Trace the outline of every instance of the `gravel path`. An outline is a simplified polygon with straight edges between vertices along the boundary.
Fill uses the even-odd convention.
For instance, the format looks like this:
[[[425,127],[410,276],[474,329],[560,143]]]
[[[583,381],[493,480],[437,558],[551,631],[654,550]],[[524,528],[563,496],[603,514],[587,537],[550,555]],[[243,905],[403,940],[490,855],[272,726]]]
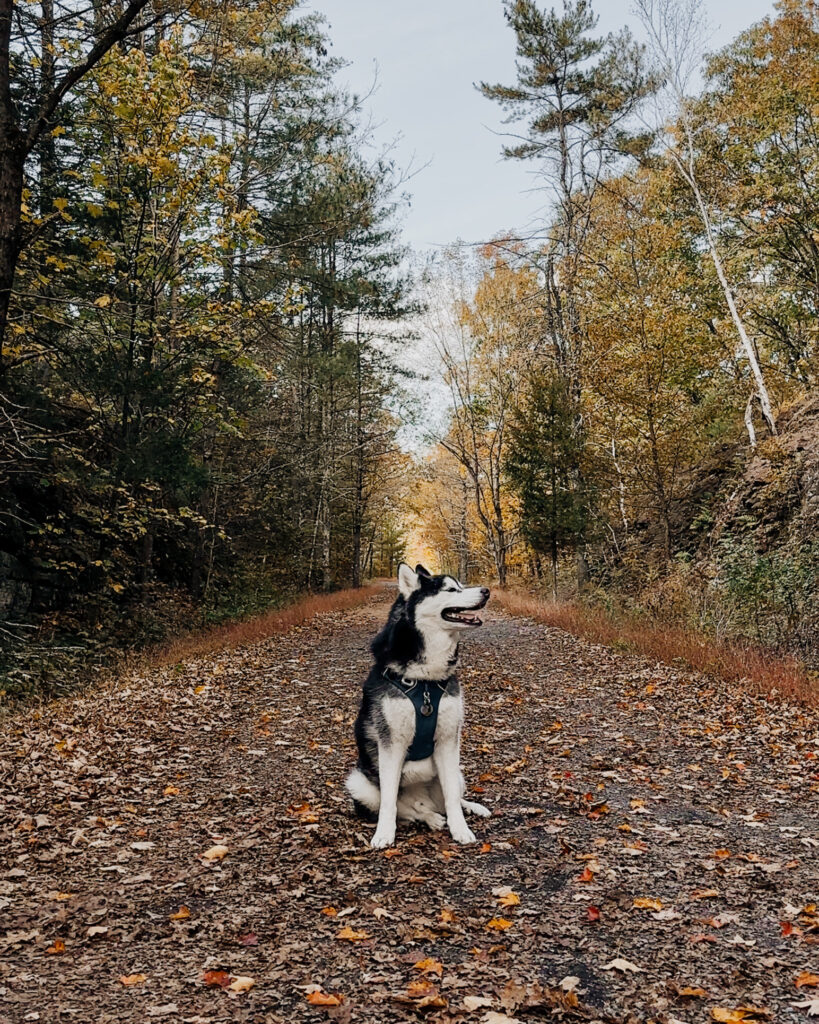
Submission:
[[[819,715],[794,706],[769,703],[690,674],[589,644],[552,629],[499,614],[463,645],[461,677],[468,705],[463,764],[469,785],[494,816],[473,823],[479,843],[459,848],[445,836],[400,823],[396,849],[375,853],[367,845],[372,828],[353,819],[341,782],[354,757],[352,727],[371,637],[387,613],[383,597],[352,612],[332,614],[256,645],[123,680],[116,685],[0,720],[0,1020],[4,1022],[265,1022],[323,1021],[507,1023],[543,1020],[604,1022],[807,1021],[811,1002],[819,1015]]]

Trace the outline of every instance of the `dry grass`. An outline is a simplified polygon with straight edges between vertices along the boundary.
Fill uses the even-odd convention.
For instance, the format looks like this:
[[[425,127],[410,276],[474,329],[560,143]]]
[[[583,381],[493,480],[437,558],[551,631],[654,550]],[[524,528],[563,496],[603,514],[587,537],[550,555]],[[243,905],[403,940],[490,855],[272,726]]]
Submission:
[[[310,594],[283,608],[269,611],[243,620],[229,622],[164,643],[139,659],[140,665],[146,667],[158,667],[212,654],[228,649],[260,641],[273,634],[283,632],[305,623],[318,614],[346,610],[364,603],[382,591],[384,585],[376,582],[362,588],[342,590],[330,593]]]
[[[819,706],[819,683],[796,658],[779,656],[760,647],[745,643],[716,641],[694,631],[662,624],[652,625],[634,617],[614,616],[601,609],[589,608],[574,604],[547,601],[522,592],[496,590],[492,596],[509,614],[526,616],[545,624],[602,644],[630,650],[667,664],[681,661],[696,670],[744,687],[755,693],[774,694],[814,707]]]

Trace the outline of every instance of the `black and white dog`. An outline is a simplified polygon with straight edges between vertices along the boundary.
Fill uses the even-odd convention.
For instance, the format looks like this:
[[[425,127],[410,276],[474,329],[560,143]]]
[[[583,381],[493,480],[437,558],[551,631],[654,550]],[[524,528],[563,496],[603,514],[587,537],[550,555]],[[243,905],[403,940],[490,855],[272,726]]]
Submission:
[[[451,576],[432,575],[420,564],[414,571],[403,562],[398,569],[399,594],[390,611],[388,621],[370,646],[376,661],[364,683],[362,700],[355,727],[359,761],[345,782],[359,816],[371,818],[377,813],[377,827],[370,844],[374,848],[390,847],[395,841],[396,819],[424,822],[435,831],[447,824],[454,840],[464,844],[476,841],[465,820],[464,812],[484,816],[491,814],[487,808],[464,799],[465,786],[460,767],[460,744],[464,715],[462,694],[455,674],[459,638],[463,632],[483,624],[478,612],[485,605],[491,592],[485,587],[465,588]]]

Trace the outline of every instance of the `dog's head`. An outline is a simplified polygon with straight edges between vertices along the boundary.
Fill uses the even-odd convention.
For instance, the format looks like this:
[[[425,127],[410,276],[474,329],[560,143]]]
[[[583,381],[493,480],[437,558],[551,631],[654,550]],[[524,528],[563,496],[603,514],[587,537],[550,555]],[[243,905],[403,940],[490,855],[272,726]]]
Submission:
[[[399,593],[390,611],[388,621],[373,641],[371,648],[377,664],[402,668],[413,663],[429,673],[428,678],[444,678],[451,668],[453,651],[456,657],[459,634],[482,624],[479,612],[487,602],[491,591],[485,587],[465,588],[451,576],[430,574],[421,564],[414,569],[402,562],[398,572]]]
[[[409,618],[421,632],[438,629],[453,633],[478,627],[483,624],[479,612],[486,604],[491,592],[487,587],[463,587],[459,581],[449,575],[431,575],[420,563],[415,570],[405,563],[400,563],[398,573],[399,592],[405,601]]]

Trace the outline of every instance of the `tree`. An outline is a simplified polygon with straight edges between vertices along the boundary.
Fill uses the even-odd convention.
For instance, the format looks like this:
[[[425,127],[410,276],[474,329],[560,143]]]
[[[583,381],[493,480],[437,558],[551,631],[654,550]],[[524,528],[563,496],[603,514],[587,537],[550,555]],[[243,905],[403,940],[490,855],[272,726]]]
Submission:
[[[615,35],[594,38],[597,19],[588,0],[564,0],[562,12],[541,9],[533,0],[506,0],[505,15],[516,36],[518,81],[512,86],[480,84],[481,92],[508,112],[507,123],[522,126],[521,141],[504,148],[506,158],[535,160],[540,164],[539,181],[549,191],[554,204],[542,247],[532,257],[543,275],[541,306],[545,338],[542,357],[550,357],[565,386],[580,447],[584,428],[582,412],[584,324],[579,292],[581,266],[589,235],[591,204],[608,170],[629,154],[644,152],[649,139],[633,132],[630,119],[640,102],[656,87],[654,81],[645,73],[642,48],[635,43],[626,29]],[[587,574],[582,545],[578,545],[578,581],[582,585]],[[581,493],[584,484],[576,475],[575,488]]]
[[[573,411],[562,380],[554,375],[549,377],[537,376],[531,379],[512,416],[505,470],[512,488],[518,496],[522,533],[537,554],[548,554],[551,563],[553,598],[558,598],[558,563],[563,551],[576,545],[585,534],[588,499],[573,486],[573,473],[582,454],[572,420]]]
[[[3,351],[10,299],[18,258],[24,241],[22,231],[22,198],[26,162],[49,131],[63,101],[77,85],[115,46],[134,41],[164,14],[152,14],[141,18],[149,9],[150,0],[131,0],[122,7],[118,6],[109,20],[97,7],[93,23],[83,19],[88,6],[52,0],[42,4],[39,11],[27,5],[19,23],[15,21],[15,0],[0,0],[0,376],[9,369]],[[30,74],[32,61],[27,47],[32,24],[38,24],[44,40],[46,52],[55,58],[34,64],[40,68],[40,77]],[[15,31],[15,24],[21,25],[21,32]]]
[[[756,438],[752,420],[752,403],[755,396],[758,400],[764,417],[772,435],[776,435],[777,429],[770,397],[756,349],[748,334],[736,300],[735,289],[728,278],[710,201],[702,187],[698,164],[698,131],[693,115],[692,106],[686,94],[690,79],[698,62],[702,36],[702,0],[636,0],[636,8],[649,36],[661,75],[673,95],[677,132],[668,134],[664,152],[692,193],[701,222],[706,245],[728,309],[754,380],[755,390],[748,400],[745,419],[751,447],[756,447]]]

